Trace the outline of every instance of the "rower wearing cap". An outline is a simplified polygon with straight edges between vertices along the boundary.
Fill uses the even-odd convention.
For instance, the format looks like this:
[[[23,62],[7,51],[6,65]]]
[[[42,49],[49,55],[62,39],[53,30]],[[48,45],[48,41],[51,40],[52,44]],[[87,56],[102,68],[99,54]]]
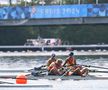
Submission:
[[[56,61],[56,57],[55,59],[56,54],[55,56],[54,52],[48,60],[47,63],[47,67],[50,66],[51,63]]]
[[[64,73],[61,71],[62,65],[62,61],[63,60],[60,59],[56,60],[56,62],[51,63],[49,67],[48,68],[49,74],[52,75],[62,75]]]
[[[72,51],[69,55],[69,56],[64,63],[63,66],[67,66],[67,67],[72,69],[69,73],[69,75],[74,75],[72,74],[83,76],[87,74],[88,74],[88,69],[81,66],[82,65],[77,65],[76,62],[76,58],[75,60],[74,53]]]

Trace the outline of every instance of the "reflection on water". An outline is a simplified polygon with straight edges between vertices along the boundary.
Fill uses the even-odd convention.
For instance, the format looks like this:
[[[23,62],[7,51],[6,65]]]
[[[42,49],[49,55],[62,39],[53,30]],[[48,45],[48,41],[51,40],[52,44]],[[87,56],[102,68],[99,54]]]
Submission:
[[[36,66],[38,66],[44,64],[45,64],[45,63],[48,59],[50,57],[35,57],[31,56],[33,57],[0,57],[0,68],[8,69],[6,68],[10,69],[17,68],[32,68]],[[97,65],[104,66],[108,67],[108,56],[76,56],[77,62],[78,64],[93,65]],[[67,58],[65,57],[61,56],[63,57],[56,57],[58,58],[62,58],[64,60]]]

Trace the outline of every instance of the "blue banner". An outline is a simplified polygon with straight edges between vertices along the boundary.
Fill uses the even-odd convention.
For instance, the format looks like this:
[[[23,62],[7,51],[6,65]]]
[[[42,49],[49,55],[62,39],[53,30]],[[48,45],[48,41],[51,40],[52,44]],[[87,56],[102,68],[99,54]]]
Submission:
[[[31,17],[29,18],[66,18],[77,17],[81,17],[86,16],[87,11],[86,6],[87,5],[55,5],[53,6],[34,6],[30,8],[31,13]]]
[[[30,14],[29,7],[23,7],[17,6],[15,7],[1,7],[0,10],[0,19],[23,19],[30,18]]]
[[[0,19],[24,19],[28,18],[29,19],[44,18],[67,18],[78,17],[82,17],[86,16],[87,11],[86,6],[87,5],[51,5],[49,6],[33,6],[23,7],[19,6],[13,7],[1,7],[0,10]]]
[[[90,17],[97,17],[108,16],[108,4],[96,4],[98,5],[94,4],[91,4],[87,5],[87,16]]]
[[[42,19],[47,18],[67,18],[82,17],[99,17],[108,16],[108,4],[97,4],[99,5],[93,4],[82,4],[80,5],[57,5],[41,6],[30,6],[24,7],[20,6],[10,7],[0,7],[0,19],[35,19],[44,18]]]

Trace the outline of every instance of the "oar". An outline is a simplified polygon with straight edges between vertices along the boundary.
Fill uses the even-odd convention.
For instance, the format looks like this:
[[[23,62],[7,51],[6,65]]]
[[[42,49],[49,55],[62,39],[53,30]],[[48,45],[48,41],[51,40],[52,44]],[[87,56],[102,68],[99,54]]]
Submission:
[[[25,73],[29,72],[32,72],[33,70],[38,71],[42,70],[41,71],[46,69],[42,67],[44,67],[45,66],[41,66],[39,67],[35,67],[31,69],[27,70],[14,70],[16,69],[12,70],[0,70],[0,72],[4,73],[5,72],[27,72]]]
[[[35,71],[31,72],[31,75],[35,76],[39,76],[48,75],[48,70],[41,70],[43,71],[39,70],[41,71]]]
[[[0,84],[15,84],[13,83],[4,81],[0,81]]]
[[[46,65],[41,65],[43,66],[35,67],[34,66],[34,70],[45,70]]]
[[[61,80],[67,73],[68,72],[72,70],[71,68],[67,70],[66,69],[65,73],[60,76],[57,80],[57,81],[61,81]]]
[[[43,66],[35,67],[34,68],[24,71],[27,72],[32,72],[34,69],[36,71],[45,70],[45,68],[43,68],[47,66],[45,65],[41,65]]]
[[[87,65],[82,65],[80,66],[91,67],[104,69],[108,69],[108,68],[99,66]],[[78,63],[78,65],[79,65],[79,64]]]
[[[89,70],[89,72],[101,73],[108,73],[108,71],[103,71],[93,70]]]

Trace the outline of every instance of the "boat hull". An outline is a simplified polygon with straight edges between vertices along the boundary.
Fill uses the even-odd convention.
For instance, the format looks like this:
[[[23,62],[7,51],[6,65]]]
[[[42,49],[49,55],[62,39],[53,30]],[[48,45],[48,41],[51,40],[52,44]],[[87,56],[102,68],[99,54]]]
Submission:
[[[27,75],[28,79],[33,80],[43,79],[54,80],[60,79],[63,80],[103,80],[108,79],[108,77],[98,77],[94,75],[88,75],[84,77],[80,76],[74,76],[76,75],[70,76],[61,76],[49,75],[37,76],[29,75],[28,77]]]

